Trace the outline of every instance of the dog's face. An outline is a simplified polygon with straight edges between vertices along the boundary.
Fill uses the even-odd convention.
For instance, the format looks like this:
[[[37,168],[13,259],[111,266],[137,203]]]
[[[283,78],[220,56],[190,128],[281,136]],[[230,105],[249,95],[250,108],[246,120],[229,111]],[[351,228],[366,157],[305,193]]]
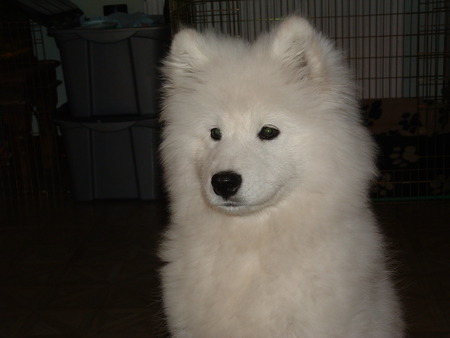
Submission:
[[[194,204],[199,197],[209,206],[230,214],[245,214],[275,205],[294,191],[304,193],[329,190],[335,185],[335,174],[339,175],[343,186],[351,170],[342,165],[343,159],[354,145],[347,146],[356,137],[348,135],[359,131],[358,126],[347,126],[348,120],[357,120],[345,116],[356,112],[342,92],[352,91],[346,87],[345,76],[333,83],[329,78],[339,78],[340,74],[331,74],[333,58],[330,45],[317,34],[304,19],[292,18],[285,21],[276,31],[261,38],[253,45],[234,39],[187,30],[176,35],[164,68],[166,80],[164,90],[165,97],[162,118],[165,124],[162,149],[167,185],[172,196],[189,196]],[[350,162],[360,165],[357,159]]]
[[[286,196],[290,186],[296,185],[301,164],[297,160],[298,152],[296,144],[302,140],[292,134],[295,123],[285,116],[281,106],[267,110],[270,105],[261,105],[262,99],[252,100],[253,104],[246,100],[249,105],[236,103],[235,99],[215,105],[215,111],[210,111],[202,119],[202,136],[197,134],[199,145],[193,159],[204,199],[211,205],[229,213],[238,214],[245,213],[261,209],[276,203],[282,196]],[[221,105],[224,111],[217,111]]]

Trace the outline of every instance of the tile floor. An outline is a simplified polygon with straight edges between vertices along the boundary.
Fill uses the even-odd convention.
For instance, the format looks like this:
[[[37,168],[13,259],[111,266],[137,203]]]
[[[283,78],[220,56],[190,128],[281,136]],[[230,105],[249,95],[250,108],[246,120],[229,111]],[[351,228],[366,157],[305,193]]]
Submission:
[[[166,219],[165,205],[161,202],[115,201],[80,203],[69,201],[11,204],[3,203],[0,207],[0,338],[35,337],[59,337],[63,338],[80,337],[167,337],[162,316],[157,270],[160,264],[155,255],[155,250]],[[399,282],[408,316],[409,332],[408,337],[450,337],[450,201],[418,202],[392,204],[376,204],[375,208],[398,259]]]

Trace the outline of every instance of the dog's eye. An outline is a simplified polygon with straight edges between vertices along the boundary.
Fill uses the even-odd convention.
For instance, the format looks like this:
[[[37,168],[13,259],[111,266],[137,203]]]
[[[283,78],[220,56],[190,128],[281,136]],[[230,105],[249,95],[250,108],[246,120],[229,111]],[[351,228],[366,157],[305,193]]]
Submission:
[[[221,130],[218,128],[212,128],[210,134],[212,139],[217,140],[217,141],[221,139],[222,135]]]
[[[276,128],[272,126],[263,126],[258,135],[258,137],[262,140],[271,140],[277,137],[280,133],[280,131]]]

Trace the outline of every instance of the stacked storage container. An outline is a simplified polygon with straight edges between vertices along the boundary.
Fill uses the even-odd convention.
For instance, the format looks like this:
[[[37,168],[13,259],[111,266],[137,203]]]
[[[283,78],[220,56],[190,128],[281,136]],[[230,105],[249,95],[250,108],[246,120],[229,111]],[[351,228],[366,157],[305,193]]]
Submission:
[[[166,25],[148,28],[55,30],[51,33],[55,38],[60,51],[65,83],[68,99],[68,115],[58,119],[64,139],[70,167],[73,194],[76,200],[139,198],[146,200],[160,198],[160,172],[157,158],[158,136],[159,132],[158,121],[160,77],[158,71],[160,62],[166,51],[170,34]]]
[[[157,158],[158,138],[159,133],[158,120],[160,79],[159,70],[160,62],[168,47],[170,36],[169,25],[157,25],[149,27],[96,29],[79,27],[83,11],[69,0],[42,0],[37,3],[35,0],[12,0],[29,14],[31,18],[49,28],[49,35],[54,37],[60,51],[68,102],[67,113],[57,118],[64,139],[69,165],[74,198],[78,200],[107,199],[135,199],[152,200],[160,197],[160,172]]]

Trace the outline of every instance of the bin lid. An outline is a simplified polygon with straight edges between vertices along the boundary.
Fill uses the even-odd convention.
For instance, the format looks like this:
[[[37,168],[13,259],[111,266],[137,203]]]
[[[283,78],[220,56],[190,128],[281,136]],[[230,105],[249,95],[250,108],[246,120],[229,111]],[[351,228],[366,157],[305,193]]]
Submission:
[[[69,0],[8,0],[15,4],[28,14],[30,18],[40,24],[49,28],[55,28],[57,29],[78,27],[80,25],[79,20],[84,13],[78,6]]]

